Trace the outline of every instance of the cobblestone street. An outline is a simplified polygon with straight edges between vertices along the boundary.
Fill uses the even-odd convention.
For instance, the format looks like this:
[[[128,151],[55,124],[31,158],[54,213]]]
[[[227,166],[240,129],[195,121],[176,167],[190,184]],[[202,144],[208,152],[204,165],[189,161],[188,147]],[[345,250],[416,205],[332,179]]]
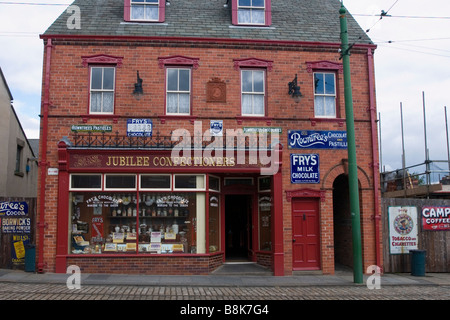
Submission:
[[[450,300],[450,286],[415,286],[411,285],[399,286],[383,286],[379,289],[370,290],[364,285],[338,286],[305,286],[297,287],[293,286],[275,287],[238,287],[228,286],[224,287],[180,286],[98,285],[81,285],[81,289],[68,289],[66,284],[5,283],[0,283],[0,295],[3,300]]]

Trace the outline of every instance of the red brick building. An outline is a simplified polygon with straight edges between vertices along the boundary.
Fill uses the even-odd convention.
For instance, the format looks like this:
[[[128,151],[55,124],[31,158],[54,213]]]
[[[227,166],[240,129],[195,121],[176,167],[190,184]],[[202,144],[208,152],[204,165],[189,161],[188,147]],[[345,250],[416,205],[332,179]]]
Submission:
[[[38,225],[38,271],[65,272],[68,265],[77,265],[85,272],[168,274],[208,274],[228,261],[254,262],[270,268],[277,275],[289,275],[298,270],[320,270],[325,274],[333,273],[337,263],[352,266],[351,230],[346,169],[347,153],[343,77],[340,58],[339,1],[272,0],[170,0],[111,0],[107,1],[77,1],[55,21],[41,37],[45,46],[41,129]],[[382,264],[379,218],[378,159],[373,64],[374,45],[349,15],[349,39],[353,43],[351,61],[361,214],[363,267]],[[300,103],[289,90],[296,80],[301,93]]]

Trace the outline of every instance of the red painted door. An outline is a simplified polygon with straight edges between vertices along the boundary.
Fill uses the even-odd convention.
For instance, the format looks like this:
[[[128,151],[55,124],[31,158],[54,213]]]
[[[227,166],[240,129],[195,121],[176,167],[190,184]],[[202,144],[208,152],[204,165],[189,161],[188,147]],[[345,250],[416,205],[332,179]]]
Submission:
[[[312,199],[292,199],[292,206],[293,248],[293,270],[316,270],[320,269],[320,248],[319,225],[319,204],[318,200]]]

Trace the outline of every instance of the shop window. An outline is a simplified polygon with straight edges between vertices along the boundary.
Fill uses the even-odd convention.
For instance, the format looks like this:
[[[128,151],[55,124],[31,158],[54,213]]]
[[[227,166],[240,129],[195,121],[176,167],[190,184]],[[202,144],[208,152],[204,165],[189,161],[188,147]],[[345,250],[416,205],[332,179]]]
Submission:
[[[170,190],[171,188],[171,175],[167,174],[168,175],[141,175],[140,178],[140,186],[141,190]]]
[[[220,192],[220,179],[219,177],[211,176],[210,174],[209,179],[209,190],[211,191],[215,191]]]
[[[214,193],[210,195],[209,202],[209,252],[212,253],[216,252],[220,250],[220,213],[219,215],[220,209],[220,198],[219,194]]]
[[[204,190],[205,188],[205,175],[191,175],[175,174],[174,177],[174,190],[187,189]]]
[[[94,190],[96,189],[101,190],[102,186],[102,176],[99,174],[92,175],[84,174],[72,174],[70,177],[70,189],[73,190],[81,189],[86,190]]]
[[[259,177],[258,180],[258,191],[261,192],[269,192],[271,189],[271,182],[272,180],[270,176],[266,177]]]
[[[115,80],[115,67],[90,67],[90,114],[114,114],[114,102]]]
[[[271,198],[269,194],[260,194],[258,199],[259,217],[259,225],[260,229],[259,236],[259,244],[260,250],[268,251],[272,251],[271,234],[271,212],[272,202]]]
[[[194,253],[205,253],[204,245],[205,241],[205,226],[199,217],[205,217],[205,201],[204,194],[193,192],[150,192],[137,194],[128,192],[111,193],[105,192],[72,192],[71,197],[72,201],[70,222],[71,238],[69,251],[73,254],[144,254],[148,253],[159,254]]]
[[[323,117],[336,118],[336,88],[335,73],[315,72],[314,75],[314,109],[315,117]]]
[[[136,175],[129,175],[109,174],[111,175],[106,174],[105,177],[105,190],[110,189],[108,190],[115,189],[136,189]]]

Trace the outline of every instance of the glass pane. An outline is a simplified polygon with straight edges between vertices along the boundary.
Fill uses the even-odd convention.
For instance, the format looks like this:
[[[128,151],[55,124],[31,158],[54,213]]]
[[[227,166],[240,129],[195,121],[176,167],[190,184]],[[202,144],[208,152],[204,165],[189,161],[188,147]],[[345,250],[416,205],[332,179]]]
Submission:
[[[188,94],[179,94],[179,113],[188,114],[190,113],[190,95]]]
[[[148,3],[158,3],[159,0],[144,0]]]
[[[251,0],[239,0],[239,6],[250,6],[251,4]]]
[[[265,17],[264,12],[264,10],[257,9],[253,9],[252,12],[252,23],[259,24],[264,24]]]
[[[101,175],[71,175],[71,188],[75,188],[82,189],[80,188],[89,189],[97,189],[101,188]]]
[[[325,108],[326,116],[332,116],[332,117],[336,116],[336,114],[335,109],[336,111],[335,104],[335,99],[336,98],[327,96],[326,98],[325,96]]]
[[[138,3],[142,3],[146,0],[132,0],[133,3],[138,2]]]
[[[178,94],[167,94],[167,113],[177,113],[178,111]]]
[[[190,70],[186,70],[180,69],[179,72],[179,90],[182,91],[189,91],[190,89]]]
[[[253,92],[252,79],[252,71],[242,71],[242,91],[245,92]]]
[[[264,115],[264,96],[262,95],[254,95],[253,100],[254,106],[254,114],[259,115]]]
[[[92,74],[91,79],[91,89],[102,89],[102,68],[92,68],[91,71]]]
[[[264,92],[264,72],[262,71],[253,71],[253,78],[254,84],[253,88],[254,88],[253,92]]]
[[[325,93],[328,94],[335,94],[335,87],[334,74],[325,74]]]
[[[247,9],[239,9],[238,12],[238,23],[246,24],[251,23],[251,11]]]
[[[220,191],[220,178],[214,177],[213,176],[209,176],[209,189],[211,190]]]
[[[252,6],[257,7],[264,7],[264,4],[265,0],[252,0]]]
[[[159,16],[158,7],[153,5],[146,6],[146,19],[151,20],[159,20]]]
[[[320,73],[316,73],[315,72],[314,77],[315,93],[318,94],[323,94],[324,92],[324,75]]]
[[[114,88],[114,68],[104,68],[103,88],[103,89],[108,90],[113,90]]]
[[[136,188],[136,176],[134,175],[106,175],[105,188],[124,189],[132,189]]]
[[[139,201],[139,225],[138,230],[139,245],[138,250],[140,254],[148,253],[159,254],[182,253],[196,253],[196,227],[195,223],[196,219],[197,204],[196,197],[197,193],[178,193],[143,193]]]
[[[139,20],[144,19],[144,6],[142,5],[132,5],[131,8],[131,19],[134,19]]]
[[[102,93],[96,92],[91,92],[91,99],[90,108],[91,112],[101,112],[101,105],[102,97]]]
[[[247,94],[243,94],[242,97],[242,114],[251,114],[252,112],[252,95]]]
[[[180,189],[196,189],[197,187],[197,176],[195,175],[175,175],[175,188]]]
[[[169,189],[171,185],[171,176],[169,175],[142,175],[141,178],[141,188],[152,189]]]
[[[260,237],[259,241],[260,245],[260,250],[265,250],[270,251],[272,250],[271,235],[271,212],[272,200],[270,196],[261,194],[258,201],[259,211],[259,219],[260,231],[259,235]]]
[[[168,80],[167,85],[167,90],[173,91],[177,91],[178,89],[178,69],[168,69],[167,72],[167,76]]]
[[[324,116],[325,114],[325,110],[324,101],[323,97],[315,97],[315,116]]]
[[[219,213],[220,207],[219,199],[220,197],[216,195],[211,195],[209,199],[209,252],[212,253],[220,250],[220,217]]]
[[[112,92],[107,92],[103,93],[103,109],[102,111],[106,113],[111,113],[113,112],[114,98],[114,93]]]

